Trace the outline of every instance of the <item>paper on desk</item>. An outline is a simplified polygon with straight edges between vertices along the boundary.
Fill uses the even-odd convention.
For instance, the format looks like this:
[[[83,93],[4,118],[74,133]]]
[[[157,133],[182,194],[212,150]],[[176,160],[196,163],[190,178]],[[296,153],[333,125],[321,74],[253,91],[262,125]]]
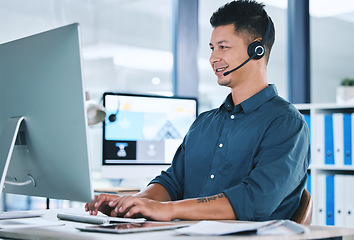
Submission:
[[[177,229],[176,232],[177,235],[224,235],[242,233],[252,233],[260,235],[280,235],[299,234],[308,231],[306,227],[298,224],[289,220],[274,220],[270,221],[253,223],[232,223],[213,221],[202,221],[200,222],[185,228]]]
[[[14,220],[4,220],[0,221],[0,229],[8,229],[27,228],[33,228],[44,227],[61,226],[65,225],[65,224],[59,221],[51,221],[39,219],[18,219]]]

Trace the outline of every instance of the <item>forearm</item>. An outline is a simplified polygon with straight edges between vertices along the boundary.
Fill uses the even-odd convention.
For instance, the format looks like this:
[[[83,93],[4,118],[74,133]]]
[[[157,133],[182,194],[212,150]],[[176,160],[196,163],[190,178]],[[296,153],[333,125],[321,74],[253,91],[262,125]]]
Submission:
[[[230,204],[228,199],[224,193],[223,193],[209,197],[181,200],[179,201],[171,202],[172,208],[172,219],[198,220],[235,220],[236,216]]]
[[[158,201],[171,201],[170,195],[169,194],[165,188],[161,185],[157,183],[152,183],[154,184],[151,184],[146,188],[140,192],[134,195],[138,197],[146,198]]]

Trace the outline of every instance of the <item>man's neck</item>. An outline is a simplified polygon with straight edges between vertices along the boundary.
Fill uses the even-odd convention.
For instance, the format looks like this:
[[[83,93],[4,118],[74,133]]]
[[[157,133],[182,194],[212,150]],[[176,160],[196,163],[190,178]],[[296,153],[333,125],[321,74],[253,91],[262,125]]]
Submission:
[[[239,104],[249,98],[256,94],[267,87],[268,87],[268,84],[266,80],[260,80],[256,82],[252,81],[245,82],[242,84],[238,86],[233,87],[231,90],[233,102],[234,102],[235,106]]]
[[[238,81],[233,81],[234,85],[229,86],[231,87],[232,98],[235,106],[256,94],[267,87],[268,87],[267,76],[267,69],[265,61],[259,60],[261,61],[255,61],[251,62],[237,73],[233,76],[238,78]]]

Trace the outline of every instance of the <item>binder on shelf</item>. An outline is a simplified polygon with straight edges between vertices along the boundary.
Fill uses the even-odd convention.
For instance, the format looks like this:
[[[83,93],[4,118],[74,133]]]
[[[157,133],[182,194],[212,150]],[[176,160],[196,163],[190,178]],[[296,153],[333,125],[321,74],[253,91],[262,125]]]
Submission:
[[[324,114],[317,114],[315,117],[315,136],[311,136],[315,138],[316,145],[315,148],[315,163],[320,165],[324,165],[325,161],[324,141]]]
[[[333,133],[334,153],[334,162],[337,167],[342,167],[344,164],[344,146],[343,148],[344,142],[344,118],[342,113],[334,113],[333,116]]]
[[[344,141],[343,143],[344,165],[346,166],[350,166],[352,165],[352,161],[353,137],[352,127],[353,125],[353,114],[349,114],[347,113],[343,115],[343,137]]]
[[[314,189],[312,190],[316,192],[313,194],[317,194],[316,196],[317,206],[314,212],[316,217],[317,222],[316,225],[322,225],[322,226],[326,225],[326,204],[326,175],[324,174],[319,174],[316,178],[316,189]],[[311,180],[314,181],[315,181],[315,179]]]
[[[344,192],[344,215],[345,227],[354,227],[354,192],[352,189],[354,185],[354,176],[352,175],[345,175],[344,177],[345,185],[347,189]]]
[[[313,222],[316,225],[332,225],[340,227],[350,227],[354,228],[354,161],[353,157],[354,141],[354,106],[339,106],[330,104],[326,105],[319,105],[313,104],[308,107],[300,106],[302,110],[304,118],[309,128],[310,132],[312,157],[311,170],[308,170],[306,187],[313,197],[314,201]]]
[[[326,225],[334,225],[334,220],[335,222],[334,215],[334,175],[326,175]]]
[[[334,165],[334,147],[333,128],[333,115],[331,114],[325,114],[324,119],[324,136],[325,142],[324,140],[325,148],[325,164],[328,165]]]
[[[345,214],[344,210],[345,198],[344,192],[345,190],[345,175],[337,174],[334,178],[334,211],[335,226],[344,227],[345,225],[345,218],[344,220]]]

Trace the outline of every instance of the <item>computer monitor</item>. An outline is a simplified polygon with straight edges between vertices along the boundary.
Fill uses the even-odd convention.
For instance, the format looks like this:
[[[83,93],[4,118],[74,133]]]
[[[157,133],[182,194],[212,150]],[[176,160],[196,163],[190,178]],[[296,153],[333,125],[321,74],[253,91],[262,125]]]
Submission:
[[[86,202],[91,201],[93,197],[93,192],[91,185],[87,131],[87,124],[80,52],[80,40],[78,23],[65,26],[6,43],[0,45],[0,164],[1,188],[3,192],[57,199],[62,199]]]
[[[181,143],[190,126],[197,116],[197,102],[196,98],[167,97],[152,95],[147,95],[116,93],[104,93],[103,98],[104,105],[106,112],[106,117],[103,123],[103,150],[102,177],[116,179],[147,178],[151,178],[157,175],[171,164],[174,154]]]

